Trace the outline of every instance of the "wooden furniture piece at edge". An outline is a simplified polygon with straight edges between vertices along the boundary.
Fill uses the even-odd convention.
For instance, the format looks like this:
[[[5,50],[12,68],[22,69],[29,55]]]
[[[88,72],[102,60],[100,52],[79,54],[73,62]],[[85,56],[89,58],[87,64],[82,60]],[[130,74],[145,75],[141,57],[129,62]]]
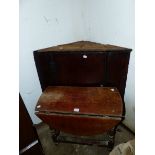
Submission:
[[[42,148],[42,147],[39,141],[37,133],[34,127],[31,119],[26,108],[22,99],[20,95],[19,96],[19,154],[24,155],[42,155],[44,154]]]
[[[115,87],[119,90],[124,104],[124,96],[125,91],[129,60],[130,56],[131,49],[126,48],[112,45],[105,45],[97,43],[86,41],[80,41],[74,43],[66,44],[39,50],[34,51],[34,57],[37,70],[42,90],[43,91],[49,86],[69,86],[92,87]],[[123,114],[122,116],[125,116],[125,103],[123,106]],[[115,131],[115,127],[111,132],[114,136]],[[56,135],[58,135],[58,131]]]

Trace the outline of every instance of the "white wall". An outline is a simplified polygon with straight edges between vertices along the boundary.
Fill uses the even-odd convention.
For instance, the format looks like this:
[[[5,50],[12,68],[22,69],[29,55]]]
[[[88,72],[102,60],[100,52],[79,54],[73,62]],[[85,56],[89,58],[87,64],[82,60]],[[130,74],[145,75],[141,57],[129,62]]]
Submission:
[[[41,93],[41,90],[33,58],[33,51],[40,48],[43,48],[59,44],[71,42],[81,40],[88,40],[107,44],[106,43],[118,45],[128,47],[133,49],[130,60],[129,71],[125,96],[126,106],[127,111],[126,120],[123,122],[134,131],[134,62],[134,0],[76,0],[25,0],[20,0],[20,92],[32,119],[34,123],[38,123],[39,119],[34,115],[34,108],[37,101]]]
[[[118,45],[130,48],[132,48],[133,50],[131,54],[128,73],[127,82],[125,93],[126,113],[126,118],[124,122],[130,129],[134,131],[135,127],[134,121],[135,119],[135,91],[134,89],[135,85],[135,81],[134,76],[135,78],[134,57],[134,26],[135,25],[134,20],[134,0],[86,0],[85,4],[87,4],[85,7],[85,19],[87,34],[87,38],[91,41],[98,42],[106,44],[111,44]]]
[[[41,90],[36,69],[35,66],[33,56],[33,51],[42,48],[44,48],[55,45],[80,40],[86,36],[82,28],[83,18],[82,14],[80,10],[82,3],[78,0],[38,0],[20,0],[20,57],[19,72],[20,78],[20,86],[19,90],[34,123],[38,123],[39,119],[34,115],[34,109],[37,101],[41,93]]]

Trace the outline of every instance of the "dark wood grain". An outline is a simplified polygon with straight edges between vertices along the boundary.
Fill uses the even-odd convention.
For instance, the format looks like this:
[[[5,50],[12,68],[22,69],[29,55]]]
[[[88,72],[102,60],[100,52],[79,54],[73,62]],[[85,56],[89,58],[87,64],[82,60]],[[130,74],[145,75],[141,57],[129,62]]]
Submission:
[[[35,114],[51,127],[52,130],[53,128],[64,132],[76,135],[85,136],[89,136],[99,134],[103,134],[103,133],[108,131],[115,126],[121,121],[121,118],[111,118],[93,117],[87,116],[71,115],[49,114],[38,112]]]
[[[116,88],[94,87],[66,87],[58,86],[56,87],[48,87],[42,94],[40,98],[36,107],[36,115],[42,119],[45,122],[50,125],[50,127],[55,129],[73,134],[80,135],[88,135],[99,134],[109,130],[120,122],[123,110],[123,106],[121,96]],[[79,108],[79,112],[74,112],[75,108]]]
[[[51,77],[54,77],[55,84],[58,85],[81,85],[85,86],[94,85],[99,85],[99,84],[104,82],[106,73],[106,55],[104,54],[97,54],[99,55],[93,54],[86,54],[82,53],[77,54],[73,53],[75,54],[53,54],[53,57],[52,62],[54,62],[55,73],[52,74]],[[85,56],[88,58],[83,58]]]

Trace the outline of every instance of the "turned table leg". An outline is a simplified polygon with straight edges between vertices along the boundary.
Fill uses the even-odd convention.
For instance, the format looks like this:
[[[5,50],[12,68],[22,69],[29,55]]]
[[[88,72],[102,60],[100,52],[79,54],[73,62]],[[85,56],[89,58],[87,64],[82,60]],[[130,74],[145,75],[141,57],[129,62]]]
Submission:
[[[109,138],[108,146],[108,150],[112,150],[114,146],[114,140],[116,131],[116,127],[112,128],[108,133],[108,140]]]
[[[58,144],[59,143],[58,136],[60,135],[60,131],[58,130],[54,130],[54,134],[52,135],[53,141],[56,143],[54,144]]]

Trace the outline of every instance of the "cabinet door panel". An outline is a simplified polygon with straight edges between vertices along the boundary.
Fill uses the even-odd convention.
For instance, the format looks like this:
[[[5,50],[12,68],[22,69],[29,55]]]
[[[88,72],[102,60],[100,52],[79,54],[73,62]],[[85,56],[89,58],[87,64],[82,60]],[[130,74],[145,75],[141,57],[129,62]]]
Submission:
[[[124,93],[126,85],[126,81],[128,69],[128,66],[130,53],[116,53],[113,52],[109,53],[108,58],[108,64],[107,66],[108,70],[107,68],[108,73],[107,78],[107,85],[110,86],[114,86],[118,88],[121,94],[122,98],[124,98]]]
[[[52,63],[55,67],[56,69],[55,74],[55,84],[58,85],[65,85],[90,86],[94,85],[96,86],[101,84],[104,83],[105,76],[106,72],[106,54],[101,54],[91,53],[86,54],[82,53],[75,54],[77,53],[71,54],[67,53],[69,54],[54,54],[52,60],[53,58],[54,63]]]

